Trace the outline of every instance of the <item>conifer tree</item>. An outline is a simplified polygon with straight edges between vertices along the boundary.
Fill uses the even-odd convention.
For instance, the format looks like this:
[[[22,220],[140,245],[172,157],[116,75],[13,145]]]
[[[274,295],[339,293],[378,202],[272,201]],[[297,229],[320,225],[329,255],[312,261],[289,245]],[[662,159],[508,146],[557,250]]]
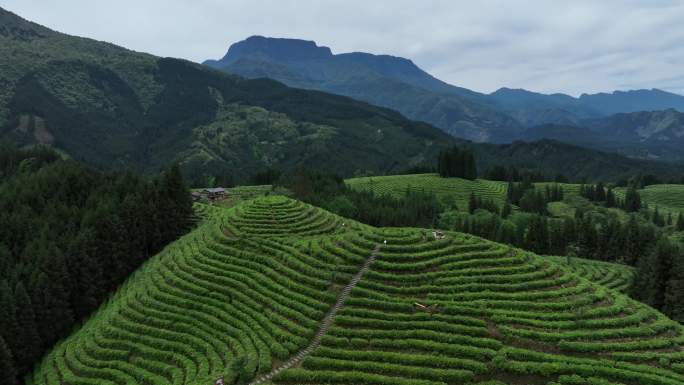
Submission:
[[[478,209],[478,201],[474,193],[475,192],[471,192],[469,199],[469,203],[468,208],[469,213],[472,214]]]
[[[607,200],[604,183],[600,182],[596,185],[596,190],[594,196],[594,200],[599,202],[603,202]]]
[[[507,198],[502,209],[501,213],[501,217],[504,219],[508,218],[510,215],[512,211],[510,200]]]
[[[606,198],[605,207],[611,208],[617,206],[615,195],[613,191],[612,187],[609,187],[606,193]]]
[[[16,308],[16,326],[14,335],[19,343],[14,344],[12,351],[17,364],[17,368],[20,375],[26,374],[30,369],[35,361],[42,354],[42,343],[37,328],[34,309],[29,296],[23,284],[19,282],[15,290]]]
[[[684,213],[680,212],[677,219],[676,227],[677,231],[684,231]]]
[[[656,206],[652,217],[652,222],[656,225],[660,227],[661,227],[665,224],[663,219],[662,216],[659,211],[658,206]]]
[[[6,341],[12,349],[14,346],[13,332],[16,328],[16,312],[15,299],[11,288],[6,280],[2,280],[0,283],[0,336],[4,336]]]
[[[624,206],[624,210],[628,212],[637,212],[641,209],[642,205],[640,195],[636,189],[633,186],[629,186],[626,192]]]
[[[12,385],[18,385],[18,374],[15,365],[14,359],[10,350],[5,340],[0,335],[0,376],[3,384]]]
[[[547,254],[549,249],[548,250],[549,243],[548,226],[545,219],[540,215],[535,215],[530,221],[525,237],[525,248],[539,254]]]
[[[680,247],[672,262],[669,278],[666,284],[663,311],[666,314],[671,318],[684,324],[684,254],[681,247]]]
[[[633,291],[633,295],[640,300],[658,309],[663,309],[665,302],[666,289],[669,281],[673,262],[678,256],[680,252],[678,247],[670,241],[664,238],[657,242],[655,249],[645,257],[640,259],[637,265],[635,281]]]
[[[579,221],[578,235],[578,246],[580,255],[584,258],[593,258],[596,252],[597,240],[597,232],[596,227],[590,216],[586,215]]]

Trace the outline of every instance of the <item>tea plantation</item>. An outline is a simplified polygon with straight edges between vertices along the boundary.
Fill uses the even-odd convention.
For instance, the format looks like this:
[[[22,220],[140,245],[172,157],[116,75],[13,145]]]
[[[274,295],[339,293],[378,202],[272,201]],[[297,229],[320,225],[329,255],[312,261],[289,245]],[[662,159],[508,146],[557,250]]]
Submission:
[[[200,207],[197,213],[204,219],[196,229],[147,262],[81,328],[54,349],[27,380],[28,385],[211,384],[222,375],[226,384],[358,384],[431,385],[458,384],[667,385],[684,384],[684,328],[656,311],[618,292],[631,280],[629,270],[576,259],[567,265],[563,259],[543,257],[464,234],[446,232],[444,239],[435,239],[431,230],[412,228],[371,228],[286,197],[270,195],[247,201],[230,208]],[[489,184],[493,196],[500,193]]]
[[[372,191],[378,194],[390,194],[396,196],[403,195],[407,190],[433,192],[438,196],[443,197],[450,194],[455,200],[459,208],[467,209],[469,195],[474,192],[479,197],[492,200],[501,206],[506,198],[507,182],[483,180],[484,179],[470,180],[459,178],[442,178],[435,174],[411,174],[409,175],[397,175],[354,178],[346,180],[347,185],[354,189]]]

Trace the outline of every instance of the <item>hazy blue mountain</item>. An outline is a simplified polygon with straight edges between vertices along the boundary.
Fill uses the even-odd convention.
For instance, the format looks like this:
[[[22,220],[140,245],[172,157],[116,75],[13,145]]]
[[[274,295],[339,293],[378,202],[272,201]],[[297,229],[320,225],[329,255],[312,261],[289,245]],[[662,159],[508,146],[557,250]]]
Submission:
[[[505,142],[526,137],[525,128],[548,124],[568,126],[582,126],[586,120],[601,118],[617,113],[640,111],[656,111],[671,108],[684,112],[684,97],[656,89],[589,95],[583,95],[578,98],[563,94],[543,94],[520,89],[502,88],[490,94],[485,94],[448,84],[425,72],[408,59],[398,57],[357,52],[351,53],[335,54],[327,47],[322,47],[311,41],[254,36],[231,46],[225,56],[219,60],[207,60],[205,64],[218,69],[250,78],[269,77],[295,87],[321,90],[344,95],[394,109],[413,119],[426,121],[455,136],[477,141]]]
[[[577,125],[584,119],[602,116],[599,112],[580,102],[577,98],[564,94],[542,94],[520,89],[502,88],[490,94],[489,98],[495,102],[498,107],[526,126],[532,126],[546,124]]]
[[[674,109],[684,113],[684,96],[657,89],[644,90],[620,91],[616,91],[612,93],[585,94],[581,95],[579,99],[581,103],[592,108],[605,116],[620,113],[624,113],[644,111],[656,111],[670,109]]]
[[[399,57],[361,53],[332,54],[329,48],[317,46],[314,42],[294,39],[281,39],[253,36],[243,41],[233,44],[222,59],[205,61],[206,65],[248,78],[267,77],[281,81],[291,86],[332,92],[397,110],[412,119],[428,122],[455,136],[480,141],[504,141],[513,139],[521,132],[522,126],[514,119],[489,104],[486,95],[450,85],[435,78],[418,67],[409,60]]]
[[[548,124],[531,127],[526,130],[522,138],[526,140],[553,139],[577,145],[615,152],[632,157],[673,161],[684,161],[684,114],[674,109],[659,111],[644,111],[629,113],[620,113],[606,117],[583,120],[577,125]]]
[[[643,111],[628,113],[621,113],[598,119],[589,120],[584,122],[587,127],[604,138],[603,148],[610,150],[615,150],[626,155],[658,159],[679,161],[684,160],[684,114],[674,109],[669,109],[661,111]]]

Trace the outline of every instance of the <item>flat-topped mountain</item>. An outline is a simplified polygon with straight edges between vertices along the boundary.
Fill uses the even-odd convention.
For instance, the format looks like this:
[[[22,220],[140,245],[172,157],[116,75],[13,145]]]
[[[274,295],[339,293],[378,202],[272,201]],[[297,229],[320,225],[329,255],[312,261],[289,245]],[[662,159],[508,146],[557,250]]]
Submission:
[[[325,91],[348,96],[397,110],[409,118],[428,122],[455,136],[477,141],[504,142],[527,138],[526,128],[547,124],[555,124],[577,126],[584,125],[586,120],[603,118],[618,113],[672,109],[684,112],[684,96],[656,89],[583,95],[578,98],[563,94],[543,94],[521,89],[502,88],[490,94],[484,94],[449,84],[434,77],[406,58],[358,52],[333,54],[329,48],[318,46],[312,41],[254,36],[230,46],[226,55],[221,60],[208,60],[203,64],[231,73],[251,78],[267,77],[281,81],[291,86]]]
[[[357,52],[333,55],[327,47],[317,47],[314,42],[291,39],[279,39],[254,36],[240,42],[233,44],[222,59],[205,61],[205,65],[250,78],[267,77],[281,81],[291,86],[325,91],[348,96],[400,111],[409,118],[428,122],[455,136],[481,141],[499,141],[508,139],[521,130],[519,123],[483,102],[485,95],[448,84],[432,76],[407,59],[398,57]]]

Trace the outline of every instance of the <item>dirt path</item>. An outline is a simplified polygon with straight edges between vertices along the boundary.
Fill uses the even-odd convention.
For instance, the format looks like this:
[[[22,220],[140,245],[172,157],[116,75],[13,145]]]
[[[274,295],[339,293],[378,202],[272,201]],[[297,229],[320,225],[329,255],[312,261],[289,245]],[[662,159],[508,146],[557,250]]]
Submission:
[[[336,303],[324,318],[315,336],[308,346],[303,349],[284,363],[270,372],[260,376],[248,385],[258,385],[270,380],[281,371],[285,370],[297,365],[302,361],[319,346],[322,338],[327,332],[333,321],[336,314],[342,307],[349,296],[351,291],[357,284],[375,260],[380,249],[381,245],[376,245],[372,252],[359,271],[355,274],[347,285],[343,289],[337,299]]]

